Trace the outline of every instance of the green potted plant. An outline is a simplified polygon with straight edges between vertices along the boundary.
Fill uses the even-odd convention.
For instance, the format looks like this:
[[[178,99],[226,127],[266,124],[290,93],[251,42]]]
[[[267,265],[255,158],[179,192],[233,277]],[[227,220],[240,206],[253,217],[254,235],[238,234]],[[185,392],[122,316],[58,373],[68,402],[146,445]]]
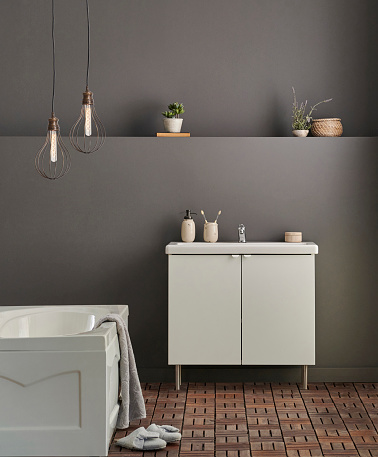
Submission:
[[[182,103],[175,102],[168,105],[169,112],[168,110],[161,113],[165,117],[164,122],[164,127],[166,132],[173,133],[180,133],[183,121],[183,119],[179,116],[185,112],[184,107]]]
[[[311,107],[310,111],[306,115],[307,100],[299,105],[297,101],[294,87],[292,87],[294,99],[293,104],[293,113],[292,132],[295,137],[305,137],[308,135],[311,124],[312,119],[311,115],[318,105],[331,101],[331,99],[324,100],[318,103]]]

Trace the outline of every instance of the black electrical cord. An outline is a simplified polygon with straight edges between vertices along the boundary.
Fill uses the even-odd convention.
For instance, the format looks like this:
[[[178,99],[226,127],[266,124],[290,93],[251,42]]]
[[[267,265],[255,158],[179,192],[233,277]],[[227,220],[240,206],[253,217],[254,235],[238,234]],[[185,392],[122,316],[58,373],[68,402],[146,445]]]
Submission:
[[[86,85],[88,89],[89,83],[89,77],[90,57],[90,26],[89,7],[89,2],[90,1],[86,0],[87,18],[87,43],[88,47],[87,52],[87,66],[86,81]]]
[[[52,0],[52,40],[53,60],[53,76],[52,95],[52,113],[54,113],[54,109],[55,89],[55,29],[55,19],[54,4],[54,0]]]

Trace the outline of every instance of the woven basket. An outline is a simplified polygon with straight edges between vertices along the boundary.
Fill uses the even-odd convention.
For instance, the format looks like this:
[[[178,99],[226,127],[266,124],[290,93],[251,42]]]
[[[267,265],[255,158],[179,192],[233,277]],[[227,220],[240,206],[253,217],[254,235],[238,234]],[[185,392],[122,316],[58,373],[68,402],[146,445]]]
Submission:
[[[311,126],[311,134],[315,137],[337,137],[341,136],[343,132],[343,128],[341,123],[341,119],[337,118],[331,118],[327,119],[313,119]]]

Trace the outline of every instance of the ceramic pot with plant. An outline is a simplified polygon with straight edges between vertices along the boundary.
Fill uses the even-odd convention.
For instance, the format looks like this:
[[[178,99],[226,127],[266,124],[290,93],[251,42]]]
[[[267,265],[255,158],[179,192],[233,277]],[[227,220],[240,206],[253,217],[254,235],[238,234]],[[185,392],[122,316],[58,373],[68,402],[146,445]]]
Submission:
[[[299,105],[297,101],[294,87],[292,87],[294,99],[293,104],[293,115],[292,130],[293,136],[298,137],[306,137],[308,134],[311,126],[311,122],[313,118],[311,116],[316,107],[322,103],[327,103],[333,99],[324,100],[318,103],[311,107],[310,111],[306,115],[307,104],[307,100]]]
[[[185,112],[184,107],[185,106],[181,103],[176,102],[169,105],[168,106],[169,111],[162,112],[162,115],[165,117],[164,122],[164,127],[166,132],[171,133],[180,133],[183,121],[183,119],[179,116]]]

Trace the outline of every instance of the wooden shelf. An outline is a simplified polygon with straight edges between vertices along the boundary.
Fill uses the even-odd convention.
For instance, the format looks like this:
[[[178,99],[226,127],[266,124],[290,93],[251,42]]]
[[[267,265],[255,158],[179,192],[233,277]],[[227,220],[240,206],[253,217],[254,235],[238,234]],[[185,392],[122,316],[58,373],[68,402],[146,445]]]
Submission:
[[[188,132],[176,133],[172,133],[160,132],[155,134],[157,135],[155,136],[160,137],[170,137],[174,138],[183,137],[190,137],[190,133]]]

